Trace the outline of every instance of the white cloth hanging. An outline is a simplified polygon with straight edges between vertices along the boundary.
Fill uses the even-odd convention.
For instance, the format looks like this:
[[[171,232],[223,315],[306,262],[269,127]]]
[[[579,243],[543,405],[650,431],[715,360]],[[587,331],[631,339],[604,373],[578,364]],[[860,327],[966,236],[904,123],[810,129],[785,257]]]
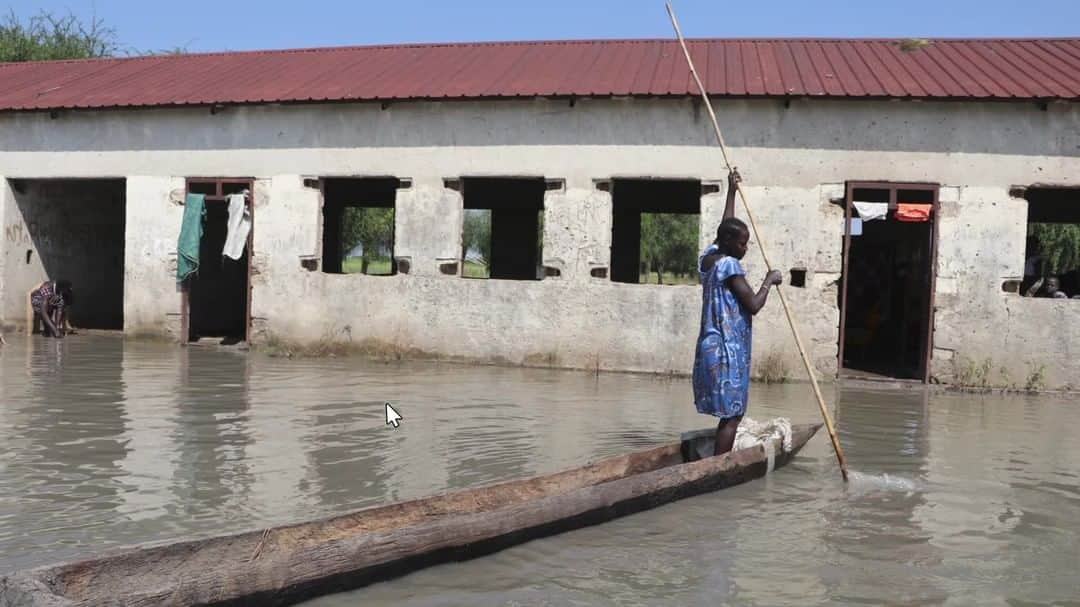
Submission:
[[[247,191],[239,194],[233,194],[229,196],[229,216],[227,226],[227,235],[222,254],[234,260],[239,260],[243,253],[251,228],[251,222],[250,213],[246,205]]]
[[[883,219],[888,215],[888,203],[854,201],[853,203],[860,217],[864,222],[869,221]]]

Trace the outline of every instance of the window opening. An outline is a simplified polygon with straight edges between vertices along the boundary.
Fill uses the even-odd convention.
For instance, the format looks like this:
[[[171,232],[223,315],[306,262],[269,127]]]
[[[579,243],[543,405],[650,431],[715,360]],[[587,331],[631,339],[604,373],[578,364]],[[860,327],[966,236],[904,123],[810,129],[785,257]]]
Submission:
[[[202,194],[208,196],[219,196],[218,183],[214,181],[209,181],[201,182],[195,181],[188,184],[188,193],[197,194]]]
[[[397,272],[393,261],[396,192],[400,181],[395,178],[326,178],[323,187],[323,273],[354,273],[372,275],[392,275]]]
[[[647,284],[697,284],[698,280],[695,266],[699,250],[701,182],[696,180],[614,179],[612,186],[613,217],[610,279],[615,282]]]
[[[469,278],[488,278],[518,280],[539,280],[543,278],[542,255],[544,196],[546,185],[544,178],[464,178],[462,182],[464,205],[461,260],[461,276]]]
[[[1046,187],[1026,188],[1025,197],[1028,202],[1028,219],[1026,235],[1024,274],[1019,290],[1024,296],[1045,298],[1080,299],[1080,188]]]

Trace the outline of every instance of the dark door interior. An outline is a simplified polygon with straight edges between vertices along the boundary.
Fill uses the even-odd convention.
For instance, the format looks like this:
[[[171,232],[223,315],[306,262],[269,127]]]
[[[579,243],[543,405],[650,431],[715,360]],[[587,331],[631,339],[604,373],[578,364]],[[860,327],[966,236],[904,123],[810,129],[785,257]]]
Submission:
[[[188,282],[188,339],[193,342],[206,337],[221,337],[223,343],[234,343],[247,340],[249,283],[250,236],[240,259],[234,260],[223,255],[228,229],[228,195],[241,192],[251,187],[249,183],[189,183],[189,191],[208,194],[205,199],[206,212],[200,246],[200,262],[198,272]],[[250,213],[250,195],[246,201]]]
[[[861,235],[852,235],[848,240],[846,275],[846,300],[842,302],[843,323],[842,368],[891,377],[923,380],[926,374],[931,328],[931,299],[933,275],[933,220],[907,223],[896,218],[895,200],[931,204],[934,200],[933,190],[907,191],[855,189],[854,200],[892,203],[885,219],[862,222]]]

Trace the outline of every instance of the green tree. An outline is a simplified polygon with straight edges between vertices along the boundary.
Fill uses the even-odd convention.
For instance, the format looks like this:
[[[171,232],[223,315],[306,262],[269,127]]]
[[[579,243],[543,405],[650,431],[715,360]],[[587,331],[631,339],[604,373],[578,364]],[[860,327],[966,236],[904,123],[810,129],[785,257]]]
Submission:
[[[641,213],[640,259],[649,270],[657,274],[657,284],[663,284],[663,273],[668,272],[678,276],[683,276],[692,272],[695,264],[699,222],[699,216],[695,214],[679,214]]]
[[[113,29],[105,27],[102,21],[95,17],[86,24],[72,14],[61,17],[44,10],[24,21],[11,12],[0,25],[0,62],[13,62],[107,57],[117,53],[118,47]]]
[[[1061,274],[1080,267],[1080,225],[1074,224],[1042,223],[1034,223],[1029,225],[1028,236],[1038,239],[1040,251],[1046,258],[1046,265],[1044,271],[1048,274]]]
[[[487,266],[490,262],[491,246],[491,210],[466,209],[464,219],[462,241],[463,260],[466,253],[474,250],[481,258],[480,264]]]
[[[392,245],[394,226],[394,208],[346,207],[342,219],[342,250],[346,254],[358,245],[362,246],[361,272],[366,274],[372,261],[385,257]]]

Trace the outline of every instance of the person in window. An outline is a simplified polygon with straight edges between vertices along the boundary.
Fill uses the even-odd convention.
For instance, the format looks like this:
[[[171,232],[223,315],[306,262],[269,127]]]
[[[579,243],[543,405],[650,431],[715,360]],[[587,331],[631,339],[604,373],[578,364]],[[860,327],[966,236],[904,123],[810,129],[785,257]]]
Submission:
[[[47,336],[62,338],[69,324],[68,317],[68,308],[74,303],[73,289],[71,283],[65,280],[47,281],[40,284],[30,291],[29,296],[32,317],[30,325],[30,334],[36,333],[40,321],[42,325],[42,333]]]
[[[769,272],[756,294],[748,283],[740,262],[747,250],[749,232],[745,223],[734,217],[734,198],[739,176],[733,168],[729,176],[727,199],[722,223],[718,226],[716,240],[700,255],[698,263],[699,278],[703,288],[703,296],[700,331],[697,342],[692,378],[695,405],[698,412],[719,418],[713,455],[719,455],[731,451],[738,426],[747,408],[751,363],[751,320],[764,306],[770,287],[782,283],[782,274],[775,270]]]
[[[1057,276],[1049,276],[1042,280],[1038,281],[1029,288],[1026,295],[1030,297],[1049,298],[1060,298],[1067,299],[1068,295],[1060,289],[1060,282]]]

